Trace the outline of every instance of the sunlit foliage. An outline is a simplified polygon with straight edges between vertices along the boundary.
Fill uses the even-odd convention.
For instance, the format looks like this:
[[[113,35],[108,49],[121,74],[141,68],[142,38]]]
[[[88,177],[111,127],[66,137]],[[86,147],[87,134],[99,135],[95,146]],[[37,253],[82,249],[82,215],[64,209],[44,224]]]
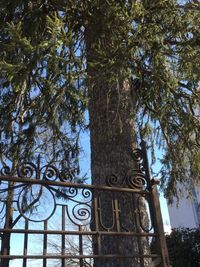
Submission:
[[[94,71],[93,84],[103,78],[108,84],[124,79],[128,80],[136,97],[136,127],[139,135],[149,140],[149,145],[154,152],[155,144],[163,150],[162,168],[161,172],[163,184],[167,194],[176,194],[175,185],[177,181],[188,183],[189,176],[184,173],[194,174],[195,179],[199,179],[200,167],[199,155],[200,135],[200,119],[199,115],[200,93],[199,89],[200,73],[200,5],[198,1],[187,1],[163,0],[150,1],[142,0],[102,0],[91,0],[81,1],[77,0],[35,1],[6,1],[0,2],[0,96],[1,152],[2,160],[28,157],[32,157],[36,152],[48,154],[51,159],[66,162],[71,165],[78,166],[79,147],[78,142],[80,131],[86,128],[84,117],[88,101],[88,92],[87,81],[91,79],[87,75],[87,66],[92,67]],[[92,49],[96,54],[95,60],[91,61],[87,56],[86,41],[88,33],[92,34]]]

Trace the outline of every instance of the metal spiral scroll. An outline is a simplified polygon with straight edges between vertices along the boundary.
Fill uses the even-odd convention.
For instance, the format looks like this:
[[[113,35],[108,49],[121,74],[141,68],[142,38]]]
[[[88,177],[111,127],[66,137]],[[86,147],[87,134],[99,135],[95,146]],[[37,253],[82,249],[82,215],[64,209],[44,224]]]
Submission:
[[[63,171],[65,170],[61,170],[61,172],[59,169],[52,165],[49,164],[44,166],[40,169],[40,175],[42,179],[49,181],[54,181],[69,182],[73,182],[73,181],[75,177],[69,170]]]
[[[12,169],[8,166],[3,166],[1,169],[0,174],[3,175],[1,176],[12,175]]]
[[[145,153],[140,149],[135,149],[133,152],[132,156],[137,165],[137,167],[138,171],[144,174],[145,174],[144,160],[143,156],[144,157],[143,153]]]
[[[35,164],[31,162],[20,162],[17,166],[16,168],[12,168],[8,165],[4,166],[0,169],[0,175],[3,176],[16,176],[20,178],[32,179],[36,179],[50,181],[72,182],[74,181],[75,175],[69,170],[61,170],[61,171],[56,167],[50,164],[45,165],[41,167],[39,163]]]
[[[69,198],[73,198],[77,196],[78,194],[78,188],[69,187],[68,189],[67,187],[67,192],[65,193]]]
[[[140,172],[134,172],[136,173],[132,173],[134,174],[126,177],[126,182],[129,188],[135,189],[139,189],[142,190],[146,184],[146,180],[144,175]]]
[[[106,184],[111,187],[119,186],[123,183],[122,182],[121,183],[119,177],[115,176],[117,175],[112,174],[106,177]]]
[[[136,164],[136,168],[134,168],[134,170],[132,170],[130,175],[128,174],[121,177],[116,176],[118,175],[112,174],[106,177],[106,184],[111,187],[123,187],[121,186],[127,187],[133,189],[144,189],[144,185],[145,187],[147,183],[145,175],[145,169],[143,163],[143,153],[141,149],[135,149],[132,153],[132,155],[133,159]]]
[[[59,177],[59,172],[57,168],[51,165],[47,165],[43,166],[40,170],[43,175],[42,176],[43,179],[49,181],[56,181]]]
[[[82,226],[90,224],[91,220],[91,206],[88,204],[82,203],[78,203],[80,204],[76,204],[71,210],[69,206],[67,208],[67,213],[69,218],[73,224]]]
[[[27,162],[25,162],[20,164],[19,164],[17,168],[17,175],[21,178],[32,178],[36,177],[37,173],[37,168],[35,164]]]
[[[143,161],[143,153],[141,149],[134,149],[132,155],[133,158],[135,162],[139,162],[138,163]]]
[[[69,218],[73,224],[81,226],[87,225],[91,223],[91,215],[92,195],[92,191],[86,188],[80,188],[77,192],[76,196],[72,197],[69,198],[69,202],[67,202],[66,210]]]
[[[87,199],[87,202],[86,203],[91,201],[92,199],[92,193],[89,189],[85,188],[83,188],[82,191],[82,197],[83,195],[84,199]]]

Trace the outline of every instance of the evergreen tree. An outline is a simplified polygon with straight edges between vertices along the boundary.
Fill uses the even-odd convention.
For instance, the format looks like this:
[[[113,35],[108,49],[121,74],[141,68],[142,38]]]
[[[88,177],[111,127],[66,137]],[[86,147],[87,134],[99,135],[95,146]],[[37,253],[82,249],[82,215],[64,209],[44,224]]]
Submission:
[[[162,160],[162,183],[168,197],[176,194],[176,182],[189,184],[185,172],[190,168],[195,178],[199,177],[200,161],[199,140],[200,122],[197,110],[200,100],[199,84],[200,78],[200,64],[198,59],[200,52],[200,4],[196,1],[158,0],[154,1],[140,0],[92,0],[80,1],[76,0],[36,1],[2,1],[0,5],[0,87],[1,158],[3,162],[7,159],[14,161],[21,158],[32,158],[36,151],[53,156],[49,159],[78,168],[78,157],[79,153],[78,138],[81,130],[87,128],[84,121],[84,111],[89,110],[89,126],[91,137],[91,167],[93,183],[104,184],[107,176],[114,174],[119,178],[119,185],[124,175],[133,173],[134,165],[132,152],[139,142],[140,135],[148,139],[153,154],[155,145],[163,149],[165,155]]]

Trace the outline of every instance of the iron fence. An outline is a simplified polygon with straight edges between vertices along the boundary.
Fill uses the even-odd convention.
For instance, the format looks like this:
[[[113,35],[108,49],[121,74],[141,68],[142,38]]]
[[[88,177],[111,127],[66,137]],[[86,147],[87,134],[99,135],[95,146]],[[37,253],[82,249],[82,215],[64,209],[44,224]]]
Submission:
[[[0,226],[1,240],[1,267],[62,266],[79,267],[102,266],[141,266],[159,266],[168,267],[169,263],[160,210],[158,193],[156,184],[149,178],[148,165],[145,150],[135,149],[134,154],[134,159],[136,163],[136,167],[131,175],[127,175],[122,178],[114,175],[107,177],[103,185],[82,184],[73,182],[73,176],[69,173],[60,172],[56,167],[51,165],[41,166],[40,161],[36,164],[29,162],[20,163],[15,169],[11,169],[7,166],[2,166],[0,178],[1,184],[0,195],[1,203],[0,216],[1,222]],[[131,261],[135,261],[135,265],[131,265]]]

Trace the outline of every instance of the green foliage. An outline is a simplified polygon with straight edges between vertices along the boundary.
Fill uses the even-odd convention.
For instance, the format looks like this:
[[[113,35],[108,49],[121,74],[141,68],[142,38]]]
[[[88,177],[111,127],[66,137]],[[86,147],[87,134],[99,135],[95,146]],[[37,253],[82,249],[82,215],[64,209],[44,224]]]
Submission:
[[[191,230],[191,229],[184,228],[182,229],[174,229],[170,235],[166,237],[168,248],[170,260],[172,267],[199,267],[200,265],[200,229],[195,229]]]
[[[137,112],[136,121],[138,131],[148,139],[153,153],[155,144],[162,149],[165,155],[162,160],[163,166],[161,171],[163,186],[168,196],[177,194],[175,187],[177,182],[189,184],[186,172],[195,174],[195,178],[199,179],[200,164],[198,160],[200,123],[197,112],[200,102],[199,82],[200,78],[200,28],[199,3],[195,1],[189,1],[181,6],[178,1],[172,0],[141,1],[105,0],[67,1],[63,0],[49,1],[14,1],[0,1],[0,97],[1,149],[3,158],[9,158],[32,157],[36,151],[42,153],[48,154],[52,160],[64,160],[70,164],[77,165],[79,152],[78,141],[80,130],[85,127],[84,118],[84,113],[87,107],[89,88],[85,85],[95,83],[114,84],[126,79],[133,88],[136,99]],[[92,69],[93,77],[87,76],[87,68]]]
[[[84,77],[84,68],[82,58],[77,55],[78,43],[80,37],[73,36],[70,28],[68,29],[66,17],[56,12],[50,12],[48,16],[39,6],[28,7],[21,1],[12,4],[8,2],[2,4],[0,16],[2,32],[0,36],[0,68],[1,72],[0,97],[1,149],[3,157],[11,160],[32,157],[36,152],[49,155],[49,161],[57,160],[69,163],[76,166],[78,162],[78,158],[79,149],[77,140],[81,129],[84,125],[84,114],[87,98],[85,94]]]

